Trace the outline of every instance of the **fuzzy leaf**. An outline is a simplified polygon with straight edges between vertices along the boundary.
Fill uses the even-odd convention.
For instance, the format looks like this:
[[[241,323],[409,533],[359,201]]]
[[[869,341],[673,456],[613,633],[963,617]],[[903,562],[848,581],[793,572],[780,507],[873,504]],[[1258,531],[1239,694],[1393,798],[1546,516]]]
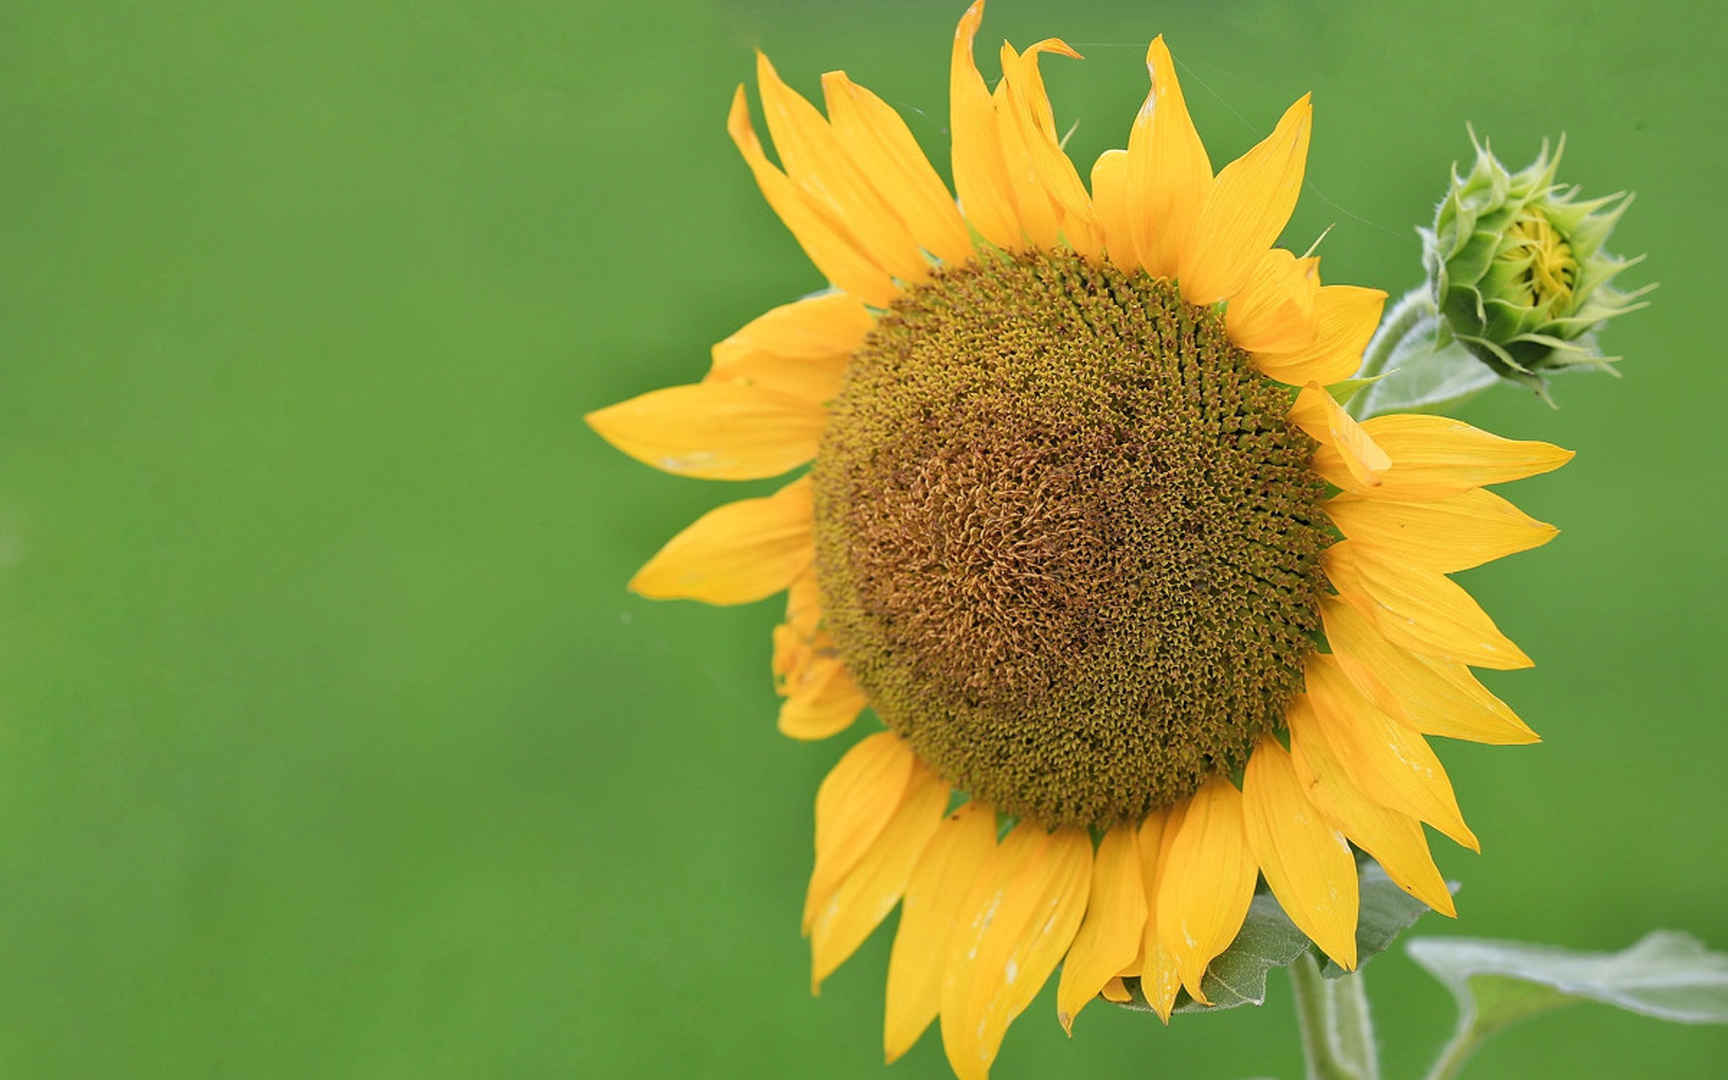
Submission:
[[[1494,370],[1479,360],[1463,345],[1455,340],[1443,345],[1436,345],[1437,320],[1430,316],[1422,319],[1401,341],[1387,363],[1384,376],[1361,392],[1360,407],[1351,410],[1358,418],[1393,413],[1435,411],[1473,396],[1501,381]]]
[[[1519,1020],[1574,1002],[1593,1001],[1672,1022],[1728,1025],[1728,955],[1710,951],[1696,938],[1675,931],[1656,931],[1619,953],[1585,953],[1544,945],[1457,938],[1421,938],[1409,942],[1405,948],[1414,959],[1447,985],[1459,1002],[1459,1037],[1475,1042]]]
[[[1178,993],[1174,1013],[1201,1013],[1265,1003],[1267,974],[1275,968],[1286,967],[1312,947],[1308,938],[1290,921],[1273,896],[1264,892],[1255,895],[1242,928],[1231,945],[1208,966],[1201,985],[1213,1004],[1209,1007],[1194,1002],[1185,991]],[[1361,903],[1357,932],[1359,965],[1384,950],[1428,908],[1399,889],[1375,862],[1363,861],[1359,871]],[[1151,1012],[1136,979],[1126,979],[1125,983],[1133,998],[1122,1007]],[[1325,974],[1334,978],[1346,973],[1327,960]]]

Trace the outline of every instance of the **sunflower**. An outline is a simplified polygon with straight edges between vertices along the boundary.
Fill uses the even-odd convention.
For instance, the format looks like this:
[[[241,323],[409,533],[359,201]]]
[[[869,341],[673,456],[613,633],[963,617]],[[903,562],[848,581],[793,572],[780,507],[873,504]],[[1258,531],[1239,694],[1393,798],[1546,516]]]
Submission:
[[[1421,826],[1478,849],[1426,735],[1517,745],[1538,737],[1469,671],[1531,664],[1448,574],[1546,542],[1556,533],[1485,488],[1560,466],[1571,454],[1549,444],[1506,440],[1438,415],[1350,416],[1327,389],[1353,373],[1386,299],[1380,290],[1320,283],[1317,260],[1273,246],[1298,199],[1309,141],[1311,102],[1298,99],[1267,138],[1215,174],[1161,37],[1147,51],[1151,89],[1121,148],[1103,153],[1084,184],[1063,149],[1038,69],[1044,54],[1078,55],[1059,39],[1001,51],[1002,80],[988,88],[973,60],[982,0],[959,20],[950,69],[952,169],[958,204],[892,107],[839,71],[823,76],[826,117],[758,58],[758,91],[780,165],[767,158],[739,86],[727,126],[766,199],[834,289],[770,310],[715,346],[704,381],[655,391],[588,416],[593,428],[625,453],[676,475],[747,481],[812,467],[772,495],[721,505],[672,539],[630,582],[640,595],[741,605],[787,591],[786,617],[772,638],[781,732],[805,741],[840,735],[869,707],[884,725],[849,748],[815,794],[815,859],[802,914],[817,987],[898,904],[902,907],[887,974],[885,1051],[892,1062],[938,1017],[947,1058],[960,1078],[985,1077],[1008,1027],[1060,965],[1057,1014],[1065,1028],[1091,999],[1127,1000],[1131,981],[1166,1021],[1180,991],[1205,1004],[1202,974],[1239,931],[1261,878],[1297,926],[1345,969],[1356,965],[1357,846],[1430,908],[1454,913]]]

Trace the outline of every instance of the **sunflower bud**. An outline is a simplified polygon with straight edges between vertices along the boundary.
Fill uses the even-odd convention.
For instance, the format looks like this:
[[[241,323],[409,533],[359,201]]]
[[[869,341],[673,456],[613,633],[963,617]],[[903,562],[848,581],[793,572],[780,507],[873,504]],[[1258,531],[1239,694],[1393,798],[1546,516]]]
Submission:
[[[1610,284],[1620,272],[1642,260],[1617,258],[1603,247],[1632,198],[1624,193],[1582,201],[1577,188],[1564,189],[1554,181],[1565,142],[1551,155],[1545,142],[1536,160],[1518,173],[1510,172],[1471,132],[1477,160],[1463,179],[1454,166],[1450,187],[1439,205],[1433,229],[1422,231],[1425,265],[1439,319],[1438,346],[1456,340],[1499,375],[1543,392],[1545,373],[1586,364],[1606,371],[1617,358],[1600,354],[1594,336],[1606,320],[1647,305],[1637,300],[1654,285],[1628,293]]]

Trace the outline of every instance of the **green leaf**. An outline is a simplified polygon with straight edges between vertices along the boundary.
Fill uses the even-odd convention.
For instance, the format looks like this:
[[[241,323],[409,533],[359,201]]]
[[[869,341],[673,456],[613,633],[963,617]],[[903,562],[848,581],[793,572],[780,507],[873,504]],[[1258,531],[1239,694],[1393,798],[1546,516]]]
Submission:
[[[1365,377],[1354,377],[1330,384],[1325,389],[1339,405],[1347,407],[1364,389],[1371,386],[1387,376],[1384,374]]]
[[[1184,991],[1179,991],[1173,1011],[1179,1013],[1207,1012],[1265,1003],[1268,972],[1288,966],[1312,947],[1308,938],[1294,925],[1270,893],[1262,892],[1254,897],[1243,927],[1231,945],[1211,962],[1202,978],[1202,988],[1213,1005],[1199,1005]],[[1394,885],[1377,863],[1364,860],[1358,873],[1361,904],[1357,932],[1359,966],[1391,945],[1398,935],[1429,909]],[[1151,1012],[1137,979],[1126,979],[1132,999],[1122,1007]],[[1332,978],[1346,973],[1327,960],[1325,973]]]
[[[1438,321],[1432,316],[1424,316],[1401,340],[1388,360],[1382,378],[1362,391],[1359,409],[1351,410],[1356,416],[1365,417],[1389,413],[1435,411],[1473,396],[1501,381],[1499,376],[1456,340],[1437,346]]]
[[[1389,948],[1400,934],[1432,909],[1396,886],[1377,863],[1365,860],[1360,870],[1360,907],[1356,934],[1359,968],[1374,956]],[[1337,978],[1349,974],[1327,957],[1321,972],[1326,978]],[[1447,887],[1455,894],[1458,886],[1450,881]]]
[[[1619,953],[1588,953],[1542,945],[1456,938],[1427,938],[1410,941],[1406,947],[1412,957],[1449,987],[1459,1002],[1459,1034],[1475,1042],[1519,1020],[1572,1002],[1593,1001],[1672,1022],[1728,1024],[1728,955],[1709,951],[1696,937],[1672,931],[1656,931]]]

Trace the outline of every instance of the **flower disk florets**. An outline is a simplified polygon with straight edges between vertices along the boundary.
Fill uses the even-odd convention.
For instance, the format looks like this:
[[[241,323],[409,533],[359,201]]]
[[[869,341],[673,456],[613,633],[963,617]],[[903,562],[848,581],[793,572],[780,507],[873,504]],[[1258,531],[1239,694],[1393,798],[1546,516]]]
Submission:
[[[1308,466],[1315,444],[1288,421],[1290,392],[1258,375],[1213,311],[1185,303],[1169,282],[1092,265],[1071,253],[1016,253],[945,270],[895,303],[854,358],[829,418],[814,474],[817,559],[825,622],[850,669],[883,719],[955,785],[1003,810],[1047,824],[1103,825],[1132,819],[1191,794],[1209,776],[1244,762],[1256,736],[1279,725],[1318,629],[1319,553],[1333,540],[1318,504],[1325,490]]]

